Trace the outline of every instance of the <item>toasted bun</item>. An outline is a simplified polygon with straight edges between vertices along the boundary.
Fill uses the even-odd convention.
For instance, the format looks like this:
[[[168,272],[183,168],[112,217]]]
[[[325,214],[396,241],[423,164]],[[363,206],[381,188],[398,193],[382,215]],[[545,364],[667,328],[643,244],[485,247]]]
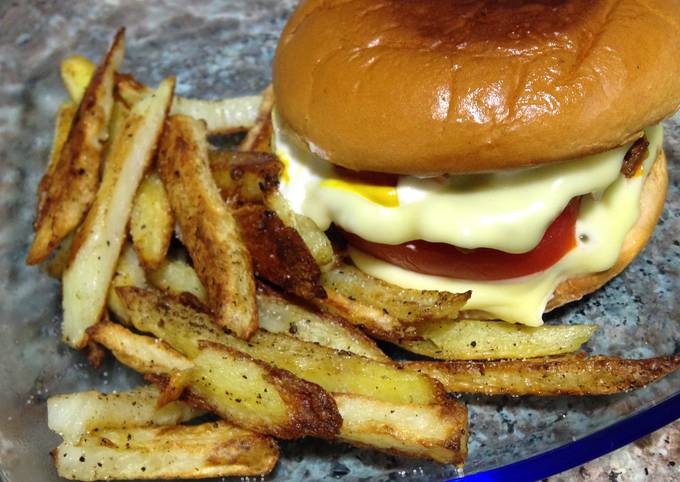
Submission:
[[[552,298],[549,302],[546,311],[549,311],[566,303],[580,299],[584,296],[598,289],[625,269],[642,250],[651,238],[652,234],[662,212],[668,186],[668,177],[666,157],[662,149],[643,186],[640,202],[640,214],[637,222],[627,234],[619,257],[615,265],[607,271],[570,279],[563,282],[557,287]]]
[[[353,169],[408,174],[456,173],[511,168],[555,162],[610,149],[637,137],[641,129],[668,116],[680,106],[680,9],[673,0],[596,0],[461,2],[446,0],[307,0],[293,14],[282,35],[274,63],[274,91],[279,115],[317,152],[334,163]]]

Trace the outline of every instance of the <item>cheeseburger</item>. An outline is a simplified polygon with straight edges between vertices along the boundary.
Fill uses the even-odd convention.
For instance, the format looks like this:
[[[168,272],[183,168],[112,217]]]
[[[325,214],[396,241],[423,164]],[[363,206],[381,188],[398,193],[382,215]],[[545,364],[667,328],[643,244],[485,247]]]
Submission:
[[[473,290],[466,308],[469,314],[540,326],[543,312],[591,293],[623,270],[648,242],[662,210],[667,187],[667,168],[662,145],[662,121],[680,106],[680,9],[677,2],[660,0],[476,1],[426,0],[308,0],[299,5],[285,28],[274,61],[273,149],[287,166],[281,188],[295,210],[312,218],[323,230],[335,225],[347,240],[352,261],[366,273],[403,287],[461,292]]]

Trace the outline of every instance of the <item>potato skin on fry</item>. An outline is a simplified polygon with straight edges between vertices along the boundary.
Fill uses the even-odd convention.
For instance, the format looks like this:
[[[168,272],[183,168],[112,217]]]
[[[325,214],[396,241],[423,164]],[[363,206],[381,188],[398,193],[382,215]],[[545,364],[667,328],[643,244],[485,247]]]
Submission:
[[[451,392],[468,393],[480,393],[490,395],[526,395],[547,396],[570,395],[607,395],[636,389],[658,380],[677,369],[680,364],[680,355],[635,360],[604,356],[585,357],[581,355],[564,357],[520,360],[487,361],[405,362],[401,365],[405,368],[429,375],[438,380]]]
[[[71,232],[77,227],[94,201],[100,178],[100,167],[104,142],[108,136],[108,126],[113,105],[114,73],[122,62],[124,53],[124,29],[119,29],[109,50],[102,63],[97,69],[74,116],[68,136],[61,149],[58,159],[51,165],[39,184],[37,215],[34,223],[35,237],[27,257],[27,264],[35,264],[45,260],[56,246]]]
[[[235,209],[234,214],[238,222],[241,234],[251,253],[255,270],[255,274],[291,293],[304,299],[325,298],[326,293],[320,281],[321,272],[319,267],[309,253],[306,246],[295,229],[285,226],[275,213],[262,205],[250,204]]]
[[[160,144],[158,159],[158,170],[167,191],[174,215],[180,227],[182,241],[187,247],[197,272],[208,294],[208,303],[218,325],[231,329],[238,337],[249,339],[257,329],[257,309],[255,299],[255,285],[251,258],[241,238],[236,221],[221,197],[211,175],[208,160],[207,132],[204,123],[185,116],[171,116],[166,123],[166,128]]]

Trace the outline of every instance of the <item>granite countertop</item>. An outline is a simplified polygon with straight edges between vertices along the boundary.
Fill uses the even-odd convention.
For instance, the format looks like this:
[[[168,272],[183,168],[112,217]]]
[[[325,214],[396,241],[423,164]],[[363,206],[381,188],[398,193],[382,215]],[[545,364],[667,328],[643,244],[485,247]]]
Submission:
[[[625,482],[648,481],[669,481],[680,480],[680,419],[657,431],[613,452],[578,467],[546,479],[550,482],[597,481]]]
[[[145,82],[155,86],[165,75],[176,74],[178,95],[211,98],[256,93],[269,83],[271,61],[280,31],[296,0],[195,1],[190,3],[177,0],[136,1],[126,0],[52,2],[35,0],[24,2],[2,2],[0,8],[0,220],[0,373],[0,475],[9,481],[57,480],[47,453],[59,440],[45,428],[45,400],[49,394],[88,389],[125,389],[141,380],[111,361],[97,373],[86,364],[84,357],[58,343],[60,320],[59,284],[24,264],[35,204],[35,192],[51,143],[54,113],[65,96],[59,77],[59,61],[76,52],[97,60],[118,26],[128,26],[125,68]],[[680,116],[667,123],[665,147],[672,166],[669,200],[653,239],[641,257],[616,279],[590,297],[549,314],[547,323],[596,323],[602,327],[585,348],[586,352],[638,358],[677,352],[680,345],[680,324],[677,293],[680,276],[680,168]],[[563,444],[605,426],[678,391],[680,372],[636,392],[606,397],[462,397],[470,409],[470,460],[467,468],[472,472],[517,460]],[[342,480],[436,480],[457,475],[453,468],[312,440],[282,443],[283,456],[275,475],[277,480],[316,480],[330,477]],[[571,480],[594,481],[680,480],[680,420],[613,453],[548,479],[555,482]]]

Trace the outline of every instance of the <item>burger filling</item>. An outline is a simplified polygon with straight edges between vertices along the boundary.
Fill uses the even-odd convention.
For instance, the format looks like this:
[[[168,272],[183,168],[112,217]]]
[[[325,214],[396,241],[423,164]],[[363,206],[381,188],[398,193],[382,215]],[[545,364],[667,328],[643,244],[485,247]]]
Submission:
[[[312,218],[323,230],[335,225],[345,234],[353,261],[360,269],[386,281],[409,288],[443,290],[457,292],[473,290],[466,309],[484,311],[504,320],[535,326],[542,324],[542,314],[553,291],[564,279],[606,270],[615,264],[627,233],[637,221],[642,185],[662,145],[662,130],[660,125],[647,129],[643,140],[602,153],[561,163],[531,168],[485,173],[423,177],[373,173],[358,173],[327,163],[314,146],[305,146],[274,113],[274,150],[287,166],[281,189],[294,210]]]

